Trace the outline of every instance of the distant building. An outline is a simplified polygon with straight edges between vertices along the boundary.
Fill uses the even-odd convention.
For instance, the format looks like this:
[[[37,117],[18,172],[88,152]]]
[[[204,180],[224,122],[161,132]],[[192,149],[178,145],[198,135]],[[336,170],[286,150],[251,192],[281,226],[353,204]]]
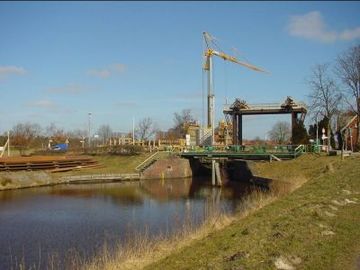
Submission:
[[[345,126],[340,130],[343,135],[343,142],[344,146],[343,146],[345,150],[349,150],[354,151],[354,148],[357,142],[355,141],[356,139],[356,137],[358,117],[357,115],[349,115],[348,114],[347,119]]]
[[[227,123],[226,121],[222,120],[221,120],[216,130],[215,139],[215,140],[218,144],[225,145],[231,145],[233,140],[232,139],[233,136],[232,135],[233,132],[232,123]]]
[[[200,127],[198,123],[194,122],[189,122],[191,123],[185,123],[184,125],[184,129],[186,134],[190,135],[190,146],[194,146],[198,145],[199,137],[199,133]]]

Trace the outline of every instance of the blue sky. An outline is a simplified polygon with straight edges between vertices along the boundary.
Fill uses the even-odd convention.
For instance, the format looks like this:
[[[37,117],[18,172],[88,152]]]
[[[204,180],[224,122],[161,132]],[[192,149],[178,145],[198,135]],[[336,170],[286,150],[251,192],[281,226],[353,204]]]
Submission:
[[[282,102],[287,96],[306,102],[309,89],[305,81],[313,65],[333,61],[339,53],[360,42],[360,2],[0,2],[0,92],[1,96],[0,117],[0,132],[4,132],[19,122],[30,121],[45,127],[52,122],[68,130],[80,128],[86,129],[88,112],[92,112],[92,125],[94,130],[102,124],[109,124],[116,131],[126,132],[131,130],[133,116],[136,121],[144,117],[152,117],[164,131],[173,125],[173,113],[189,107],[201,122],[203,113],[202,78],[203,30],[214,36],[222,49],[267,70],[271,74],[262,74],[219,59],[214,59],[214,77],[217,121],[223,117],[222,109],[226,96],[231,103],[236,96],[250,103]],[[244,134],[246,138],[263,137],[277,120],[289,120],[290,116],[245,117]]]

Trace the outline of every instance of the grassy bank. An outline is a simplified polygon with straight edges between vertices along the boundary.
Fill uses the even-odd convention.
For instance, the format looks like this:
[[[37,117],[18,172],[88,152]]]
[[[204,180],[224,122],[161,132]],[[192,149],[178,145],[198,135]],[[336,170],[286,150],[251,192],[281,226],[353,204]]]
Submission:
[[[254,193],[255,198],[247,198],[242,204],[238,215],[230,218],[221,216],[211,218],[200,228],[186,229],[171,238],[150,241],[145,237],[140,237],[129,245],[121,248],[117,254],[111,255],[105,251],[85,266],[85,269],[250,269],[357,269],[360,251],[360,233],[358,229],[360,222],[360,158],[347,158],[344,162],[338,157],[321,157],[313,155],[307,155],[295,160],[286,162],[253,164],[252,167],[256,175],[280,180],[289,184],[285,190],[277,189],[273,194]]]
[[[142,153],[142,154],[130,156],[111,156],[107,155],[101,156],[94,156],[94,158],[103,166],[98,168],[91,168],[76,170],[68,172],[51,173],[46,171],[28,171],[6,172],[0,172],[0,190],[32,187],[57,184],[62,182],[61,178],[65,176],[89,174],[109,174],[130,173],[134,173],[136,166],[146,159],[152,153]]]
[[[84,170],[72,171],[66,174],[72,175],[89,174],[118,173],[131,173],[135,172],[135,168],[148,157],[154,153],[142,153],[137,155],[122,156],[112,155],[105,155],[93,156],[93,158],[99,162],[104,167],[96,168],[89,168]]]
[[[273,177],[279,177],[288,182],[292,179],[310,179],[304,185],[289,195],[282,198],[243,218],[238,218],[225,228],[200,240],[195,241],[190,245],[175,251],[169,256],[148,266],[147,269],[358,269],[360,249],[360,158],[347,158],[344,162],[337,157],[320,157],[307,155],[297,160],[287,162],[257,165],[258,172],[263,172],[262,176]]]

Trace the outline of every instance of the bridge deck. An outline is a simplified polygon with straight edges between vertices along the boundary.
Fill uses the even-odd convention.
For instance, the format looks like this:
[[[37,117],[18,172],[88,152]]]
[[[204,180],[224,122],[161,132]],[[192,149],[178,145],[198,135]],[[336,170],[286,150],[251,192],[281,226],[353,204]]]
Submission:
[[[297,157],[302,154],[298,152],[292,152],[294,153],[288,152],[289,153],[283,152],[270,152],[260,153],[238,152],[215,152],[205,151],[203,152],[184,152],[180,154],[181,157],[188,158],[216,158],[233,159],[256,160],[271,160],[273,155],[277,158],[284,159],[292,159]]]

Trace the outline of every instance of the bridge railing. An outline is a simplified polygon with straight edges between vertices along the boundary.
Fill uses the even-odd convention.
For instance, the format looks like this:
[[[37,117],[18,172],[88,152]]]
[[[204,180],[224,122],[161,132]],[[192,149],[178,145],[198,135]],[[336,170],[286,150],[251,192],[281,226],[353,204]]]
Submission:
[[[294,151],[294,156],[296,157],[300,155],[305,152],[306,152],[306,150],[305,145],[300,144],[300,145],[297,146]]]
[[[188,149],[183,152],[228,152],[251,153],[261,154],[270,153],[277,153],[294,155],[298,156],[304,152],[306,152],[306,146],[301,144],[302,145],[245,145],[241,145],[217,146],[213,146],[197,147],[192,149]]]
[[[170,151],[157,151],[142,162],[134,169],[139,172],[140,172],[147,168],[149,166],[153,163],[160,159],[161,158],[172,155],[172,152]]]

